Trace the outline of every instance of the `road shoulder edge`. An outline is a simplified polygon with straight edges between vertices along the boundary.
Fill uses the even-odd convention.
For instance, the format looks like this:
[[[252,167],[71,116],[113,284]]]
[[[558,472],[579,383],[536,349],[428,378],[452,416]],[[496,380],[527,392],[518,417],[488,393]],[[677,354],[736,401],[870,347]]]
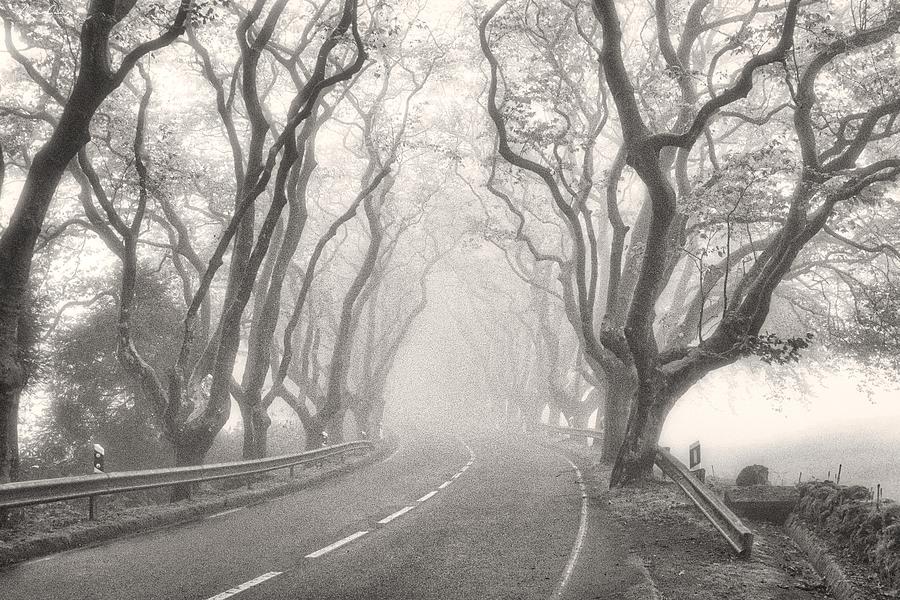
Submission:
[[[628,550],[623,528],[612,518],[612,512],[608,510],[608,494],[609,466],[600,462],[598,458],[584,453],[597,454],[590,450],[579,452],[572,448],[539,439],[530,438],[535,444],[567,458],[579,468],[586,486],[588,501],[588,528],[587,539],[574,569],[569,585],[560,595],[561,599],[588,597],[629,600],[658,600],[660,595],[648,569],[641,558]]]

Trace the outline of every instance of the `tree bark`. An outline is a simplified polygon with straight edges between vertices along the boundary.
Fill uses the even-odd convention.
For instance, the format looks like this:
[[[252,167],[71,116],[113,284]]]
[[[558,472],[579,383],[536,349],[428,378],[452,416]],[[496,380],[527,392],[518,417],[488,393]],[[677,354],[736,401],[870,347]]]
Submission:
[[[628,423],[627,434],[620,448],[611,478],[611,486],[627,485],[651,477],[658,441],[666,418],[673,404],[672,398],[663,391],[651,385],[639,386],[635,396],[634,407]]]
[[[630,374],[627,370],[610,369],[603,375],[607,384],[606,397],[604,401],[604,415],[602,452],[601,456],[603,460],[612,461],[616,459],[625,439],[632,402],[634,395],[634,384]]]
[[[175,467],[180,467],[197,466],[202,464],[205,456],[211,444],[205,444],[198,440],[188,438],[185,440],[177,439],[173,442],[175,463]],[[170,502],[176,502],[182,500],[189,499],[197,484],[186,483],[173,486],[170,497]]]

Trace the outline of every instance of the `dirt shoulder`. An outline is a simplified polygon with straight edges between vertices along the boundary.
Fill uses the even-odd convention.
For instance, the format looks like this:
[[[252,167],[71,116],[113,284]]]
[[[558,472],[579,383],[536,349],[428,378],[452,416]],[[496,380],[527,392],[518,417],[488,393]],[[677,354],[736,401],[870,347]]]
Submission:
[[[831,598],[819,576],[790,538],[777,526],[746,522],[755,535],[753,555],[749,560],[738,559],[725,541],[673,482],[654,481],[640,487],[610,491],[606,486],[610,473],[610,466],[600,462],[598,453],[585,447],[566,445],[566,451],[577,460],[589,481],[593,482],[588,494],[610,524],[609,543],[617,543],[627,548],[632,560],[645,568],[655,588],[645,597],[663,599],[721,600],[809,600]]]
[[[383,459],[396,449],[396,441],[389,440],[374,451],[362,456],[349,456],[343,461],[335,459],[319,466],[297,467],[292,478],[286,469],[256,479],[250,484],[204,484],[191,499],[173,503],[165,502],[166,489],[150,493],[124,494],[100,497],[96,500],[96,520],[88,520],[87,499],[68,501],[15,509],[10,527],[0,528],[0,568],[19,562],[78,547],[94,544],[121,536],[197,520],[218,512],[254,504],[304,488]]]

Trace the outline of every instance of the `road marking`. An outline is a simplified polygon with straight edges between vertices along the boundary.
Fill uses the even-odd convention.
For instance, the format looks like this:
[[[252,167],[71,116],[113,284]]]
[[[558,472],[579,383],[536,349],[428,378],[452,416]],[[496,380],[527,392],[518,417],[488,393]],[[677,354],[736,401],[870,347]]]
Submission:
[[[454,475],[450,478],[454,480],[460,477],[462,473],[460,472],[459,472]]]
[[[469,467],[469,465],[467,465],[463,467],[460,472],[461,473],[465,472]]]
[[[407,506],[394,513],[376,522],[383,525],[384,525],[414,509],[416,506]]]
[[[389,456],[382,461],[380,462],[385,463],[386,463],[392,460],[398,453],[402,445],[398,444],[397,446]]]
[[[369,533],[369,531],[359,531],[319,550],[305,556],[305,558],[317,558],[355,540]]]
[[[438,493],[437,490],[434,490],[425,495],[417,500],[417,502],[422,502],[426,501]]]
[[[564,457],[575,472],[581,495],[581,506],[579,527],[575,541],[567,564],[552,596],[550,600],[559,600],[562,596],[564,590],[570,579],[585,541],[587,529],[587,521],[588,499],[586,491],[586,487],[580,469],[568,458]]]
[[[446,481],[439,486],[438,489],[443,489],[450,485],[453,482],[451,481]]]
[[[239,511],[244,509],[246,507],[239,507],[233,509],[227,510],[208,516],[205,518],[210,519],[222,517]]]
[[[234,596],[250,588],[260,584],[265,581],[281,575],[281,572],[268,572],[254,579],[237,586],[210,598],[207,600],[224,600]]]

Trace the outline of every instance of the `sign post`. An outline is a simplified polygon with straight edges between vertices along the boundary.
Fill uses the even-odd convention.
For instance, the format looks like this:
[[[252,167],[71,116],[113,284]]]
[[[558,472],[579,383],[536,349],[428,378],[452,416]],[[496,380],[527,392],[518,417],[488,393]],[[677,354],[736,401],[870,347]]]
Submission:
[[[93,444],[93,473],[105,473],[104,469],[105,449],[99,444]]]
[[[700,481],[705,482],[705,469],[700,466],[702,461],[701,458],[701,449],[700,442],[698,441],[691,444],[689,448],[689,467],[691,471]]]
[[[102,445],[94,443],[93,446],[93,474],[104,474],[105,450]],[[95,496],[89,496],[89,520],[95,520]]]
[[[690,469],[693,469],[701,464],[701,453],[700,442],[698,441],[690,444],[689,455],[689,465]]]

